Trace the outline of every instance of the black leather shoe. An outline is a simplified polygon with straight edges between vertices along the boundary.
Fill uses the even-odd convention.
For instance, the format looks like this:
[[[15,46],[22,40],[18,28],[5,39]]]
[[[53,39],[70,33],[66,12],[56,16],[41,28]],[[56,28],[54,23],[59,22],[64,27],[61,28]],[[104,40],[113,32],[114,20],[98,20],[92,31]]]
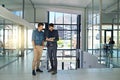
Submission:
[[[52,74],[53,75],[57,74],[57,71],[53,71]]]
[[[53,70],[54,69],[49,69],[48,72],[52,72]]]
[[[34,76],[36,76],[36,73],[34,69],[32,72],[33,77]]]
[[[44,72],[42,70],[38,69],[36,69],[36,72]]]

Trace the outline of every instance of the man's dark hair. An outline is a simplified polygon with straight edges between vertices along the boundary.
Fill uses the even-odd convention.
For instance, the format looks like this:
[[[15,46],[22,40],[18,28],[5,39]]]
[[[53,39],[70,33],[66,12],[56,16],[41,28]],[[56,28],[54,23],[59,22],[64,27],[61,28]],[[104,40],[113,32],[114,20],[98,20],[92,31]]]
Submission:
[[[38,27],[43,26],[45,25],[42,23],[38,23]]]
[[[50,23],[49,26],[54,27],[54,24],[52,23]]]

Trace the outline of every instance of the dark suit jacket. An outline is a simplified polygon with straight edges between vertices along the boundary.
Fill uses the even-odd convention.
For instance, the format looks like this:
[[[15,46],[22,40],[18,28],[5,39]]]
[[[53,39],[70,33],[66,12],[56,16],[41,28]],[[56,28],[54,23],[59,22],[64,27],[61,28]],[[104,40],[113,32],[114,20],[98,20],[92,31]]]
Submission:
[[[59,39],[58,30],[49,31],[48,29],[46,37],[51,38],[55,38],[54,41],[50,42],[52,41],[48,41],[47,43],[47,47],[57,46],[57,42]]]

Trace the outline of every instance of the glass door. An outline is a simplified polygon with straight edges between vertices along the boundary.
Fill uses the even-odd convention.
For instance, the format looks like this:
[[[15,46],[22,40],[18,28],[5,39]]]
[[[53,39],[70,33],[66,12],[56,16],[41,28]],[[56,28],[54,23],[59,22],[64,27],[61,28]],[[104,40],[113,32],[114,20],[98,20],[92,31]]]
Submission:
[[[105,34],[104,39],[104,43],[107,44],[109,43],[109,39],[112,38],[113,38],[113,31],[111,30],[105,30],[104,36]]]
[[[107,67],[109,67],[111,63],[111,60],[113,56],[113,46],[111,44],[111,40],[113,40],[113,30],[105,30],[104,33],[104,39],[103,52],[103,58]]]

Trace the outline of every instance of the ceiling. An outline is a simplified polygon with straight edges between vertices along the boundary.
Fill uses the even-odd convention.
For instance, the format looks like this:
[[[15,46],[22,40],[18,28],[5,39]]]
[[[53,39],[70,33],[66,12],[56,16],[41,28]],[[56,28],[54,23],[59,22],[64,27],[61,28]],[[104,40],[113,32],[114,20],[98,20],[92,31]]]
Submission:
[[[53,5],[57,6],[55,5],[62,6],[68,6],[81,7],[85,7],[92,1],[90,0],[32,0],[32,2],[36,5],[41,5],[39,4],[46,5],[52,5],[55,6]]]
[[[64,9],[62,8],[69,7],[73,7],[70,9],[75,8],[84,8],[88,6],[88,4],[90,8],[90,6],[93,7],[90,5],[92,2],[92,0],[31,0],[35,6],[36,8],[40,8],[41,6],[44,7],[49,8],[47,9],[52,8],[59,8],[57,7]],[[23,0],[0,0],[0,5],[4,4],[6,8],[8,8],[10,10],[18,10],[22,9],[23,5]],[[112,11],[116,8],[115,4],[117,3],[117,0],[102,0],[103,5],[102,6],[103,10],[108,11]],[[100,0],[94,0],[94,9],[97,9],[95,10],[99,9],[100,5],[99,6]],[[25,8],[27,4],[28,5],[32,6],[30,0],[25,0],[25,5],[26,3]]]
[[[38,5],[51,5],[56,6],[54,5],[65,6],[69,6],[82,7],[86,7],[88,4],[89,2],[90,4],[91,0],[31,0],[35,5],[35,6]],[[23,1],[24,0],[0,0],[0,4],[5,4],[6,8],[8,6],[15,6],[18,5],[16,6],[22,5]],[[26,0],[25,1],[25,3],[28,4],[30,3],[30,0]]]
[[[84,8],[85,7],[93,1],[91,0],[31,0],[34,4],[36,6],[42,6],[40,5],[45,6],[64,6],[71,7]],[[13,9],[17,8],[21,8],[22,6],[23,0],[0,0],[0,4],[5,4],[5,5],[8,9],[12,9],[13,7]],[[110,6],[116,2],[116,0],[103,0],[103,4],[104,6],[102,7],[106,8]],[[99,2],[100,4],[99,0],[94,0],[94,2],[96,7],[99,6]],[[25,0],[25,4],[30,4],[30,0]]]

